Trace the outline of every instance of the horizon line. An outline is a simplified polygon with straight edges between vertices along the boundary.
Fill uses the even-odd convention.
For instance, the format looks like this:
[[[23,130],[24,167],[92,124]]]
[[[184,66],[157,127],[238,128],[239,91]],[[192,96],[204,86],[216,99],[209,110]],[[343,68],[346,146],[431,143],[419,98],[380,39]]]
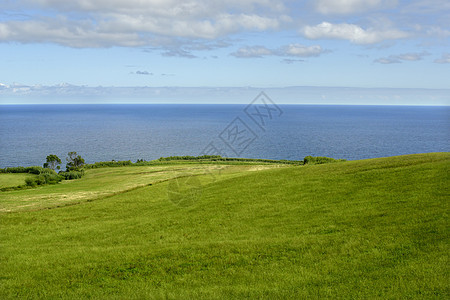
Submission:
[[[150,103],[140,102],[133,102],[129,103],[121,102],[104,102],[86,103],[78,102],[76,103],[0,103],[0,106],[27,106],[61,105],[61,106],[68,105],[250,105],[247,103],[208,103],[188,102],[190,103],[182,102],[169,102],[165,103],[161,102]],[[450,107],[450,104],[411,104],[407,103],[403,104],[372,104],[350,103],[275,103],[278,105],[283,105],[318,106],[393,106],[406,106],[429,107]]]

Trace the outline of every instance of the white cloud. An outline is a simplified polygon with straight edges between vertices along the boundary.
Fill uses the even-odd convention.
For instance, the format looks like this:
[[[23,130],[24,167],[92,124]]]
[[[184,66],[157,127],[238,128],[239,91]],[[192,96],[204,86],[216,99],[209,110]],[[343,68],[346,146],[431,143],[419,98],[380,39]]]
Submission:
[[[300,44],[290,44],[281,51],[282,55],[292,56],[305,57],[313,56],[317,56],[323,53],[323,49],[318,45],[309,46],[305,46]]]
[[[172,57],[179,57],[192,58],[196,58],[196,56],[190,53],[190,52],[183,49],[177,48],[172,48],[174,49],[169,49],[163,52],[162,54],[163,56]]]
[[[397,0],[315,0],[315,7],[317,11],[323,14],[352,14],[359,13],[371,10],[384,8],[389,7],[393,7],[397,4]]]
[[[339,39],[348,40],[353,43],[358,44],[372,44],[381,42],[386,40],[401,39],[409,36],[409,33],[395,29],[390,29],[378,30],[371,28],[366,30],[357,25],[344,23],[338,24],[334,24],[326,22],[323,22],[315,26],[305,26],[301,31],[306,38],[313,39]]]
[[[426,52],[423,52],[419,53],[408,53],[396,55],[390,55],[389,57],[385,57],[374,60],[374,62],[383,64],[387,64],[400,63],[403,61],[418,61],[423,59],[423,57],[428,55],[430,54]]]
[[[141,45],[156,46],[167,45],[180,38],[209,40],[218,38],[243,31],[257,31],[276,30],[291,19],[285,14],[286,10],[281,0],[235,0],[225,1],[213,0],[209,1],[193,0],[182,1],[172,0],[93,0],[71,1],[49,0],[19,0],[6,3],[7,10],[18,13],[25,13],[26,17],[19,20],[11,19],[0,22],[0,42],[44,43],[49,42],[71,47],[143,46]],[[33,9],[33,14],[26,14],[25,9]]]
[[[137,71],[133,74],[140,75],[154,75],[154,74],[147,71],[141,71],[139,70]]]
[[[450,63],[450,53],[444,53],[440,59],[438,59],[434,60],[435,63],[444,64]]]
[[[402,62],[398,59],[393,58],[389,57],[384,57],[386,58],[381,58],[374,60],[374,62],[382,64],[389,64],[400,63]]]
[[[264,56],[273,55],[273,51],[265,47],[261,46],[253,46],[249,47],[243,47],[232,53],[230,54],[232,55],[239,58],[258,58]]]
[[[396,55],[390,55],[389,57],[385,57],[374,60],[374,62],[383,64],[387,64],[400,63],[403,61],[417,61],[422,60],[424,56],[426,56],[430,55],[430,54],[426,52],[422,52],[420,53],[407,53]]]
[[[450,10],[450,2],[447,0],[415,0],[413,1],[405,1],[404,5],[402,5],[401,10],[403,13],[410,14],[435,14]]]
[[[8,39],[9,35],[8,25],[7,27],[6,24],[1,24],[0,22],[0,40],[4,40]]]
[[[400,60],[413,61],[417,61],[423,59],[424,56],[429,55],[427,52],[423,52],[421,53],[409,53],[401,54],[397,56]]]
[[[325,52],[322,48],[318,45],[307,46],[299,44],[291,44],[284,46],[277,49],[269,49],[263,46],[259,46],[243,47],[239,49],[230,55],[240,58],[251,58],[267,56],[297,57],[307,57],[318,56]]]
[[[442,27],[435,26],[433,26],[427,30],[426,33],[428,36],[432,36],[440,38],[446,38],[450,37],[450,30],[441,28]]]
[[[366,45],[411,37],[424,40],[436,37],[446,39],[450,36],[448,17],[449,2],[445,0],[422,0],[406,1],[397,7],[399,0],[308,0],[304,2],[284,0],[87,0],[70,1],[55,0],[3,0],[0,15],[0,42],[39,43],[53,43],[74,48],[101,47],[141,47],[157,51],[166,56],[192,57],[203,57],[196,51],[204,51],[227,47],[243,36],[233,36],[242,33],[267,32],[284,31],[284,35],[300,23],[306,25],[299,31],[300,35],[309,39],[336,39],[347,40],[354,44]],[[300,57],[317,56],[324,52],[319,46],[288,45],[283,49],[258,49],[254,47],[245,47],[232,54],[241,57],[258,57],[270,55]],[[396,10],[383,10],[392,8]]]
[[[299,62],[304,62],[304,60],[300,59],[283,59],[282,62],[287,64],[291,64]]]
[[[104,13],[115,12],[125,14],[151,14],[170,17],[191,16],[203,16],[216,13],[231,8],[238,10],[255,11],[260,7],[267,8],[275,12],[281,12],[286,10],[282,0],[229,0],[225,1],[219,0],[210,0],[206,1],[198,0],[185,0],[181,1],[177,0],[83,0],[73,1],[51,0],[18,0],[16,5],[24,5],[45,8],[55,9],[59,11],[64,11],[99,12]]]
[[[164,36],[191,38],[212,39],[220,37],[243,30],[249,30],[262,31],[279,28],[280,24],[280,20],[273,18],[244,13],[238,14],[221,13],[211,18],[201,18],[197,19],[172,17],[168,18],[155,18],[146,16],[120,15],[116,14],[112,20],[102,21],[97,29],[108,32],[138,32],[147,33]]]
[[[211,103],[212,98],[218,103],[230,103],[230,99],[234,99],[232,103],[248,104],[248,101],[261,91],[260,88],[246,87],[150,87],[146,86],[136,87],[94,87],[65,84],[49,86],[30,86],[14,84],[0,88],[0,104],[27,104],[46,103],[50,104],[73,103],[123,103],[124,99],[138,103]],[[356,104],[351,100],[357,94],[360,100],[356,103],[365,105],[370,104],[380,105],[395,104],[424,105],[449,105],[449,89],[412,89],[332,87],[309,87],[295,86],[293,87],[277,87],[264,89],[274,99],[281,99],[286,104]],[[348,103],[343,103],[341,99],[349,99]]]
[[[32,43],[49,42],[77,48],[88,47],[99,47],[122,46],[131,47],[140,46],[154,42],[151,38],[141,39],[137,33],[131,33],[100,31],[94,30],[93,25],[85,21],[70,21],[63,17],[55,19],[30,21],[25,22],[13,21],[3,24],[4,30],[4,34],[0,36],[0,41],[15,41],[25,43]]]

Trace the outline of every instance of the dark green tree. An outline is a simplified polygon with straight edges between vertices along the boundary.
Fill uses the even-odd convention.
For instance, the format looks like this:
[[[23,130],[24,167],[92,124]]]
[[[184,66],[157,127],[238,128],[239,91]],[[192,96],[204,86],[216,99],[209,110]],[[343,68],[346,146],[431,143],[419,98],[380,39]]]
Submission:
[[[45,168],[48,168],[53,170],[58,169],[60,169],[61,160],[58,156],[54,154],[51,154],[46,157],[46,163],[43,164],[44,169]]]
[[[85,160],[79,155],[78,156],[77,152],[69,152],[68,155],[67,159],[66,157],[67,162],[66,166],[67,170],[76,170],[83,166],[85,164]]]

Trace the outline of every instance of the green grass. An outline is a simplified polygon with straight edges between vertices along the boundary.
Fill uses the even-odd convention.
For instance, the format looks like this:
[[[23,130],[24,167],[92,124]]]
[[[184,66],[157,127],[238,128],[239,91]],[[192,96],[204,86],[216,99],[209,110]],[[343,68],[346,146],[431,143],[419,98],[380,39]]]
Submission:
[[[176,178],[181,176],[206,174],[200,179],[206,183],[214,181],[220,177],[221,181],[231,176],[240,176],[246,171],[251,171],[257,169],[286,167],[283,165],[256,165],[252,164],[242,165],[229,165],[225,164],[207,165],[203,165],[183,164],[179,163],[174,165],[148,166],[133,166],[123,167],[90,169],[86,171],[86,175],[80,179],[64,181],[56,185],[47,185],[31,189],[4,192],[0,192],[0,212],[11,212],[37,210],[71,205],[103,198],[130,191],[134,189],[154,184]],[[0,174],[0,176],[15,175],[15,174]],[[16,174],[23,175],[32,176],[31,174]]]
[[[0,173],[0,188],[15,187],[22,185],[25,185],[25,179],[27,178],[34,177],[37,175],[25,173]]]
[[[448,204],[450,155],[446,153],[435,153],[318,165],[279,167],[261,170],[255,165],[226,166],[220,171],[205,172],[205,166],[186,165],[108,168],[89,170],[83,179],[35,189],[0,193],[0,201],[5,211],[0,215],[1,253],[0,298],[59,299],[91,298],[96,299],[225,299],[258,298],[269,299],[336,298],[393,299],[414,298],[441,299],[450,297],[448,260],[449,246]],[[169,201],[167,187],[181,174],[194,174],[203,185],[201,196],[192,206],[180,207]],[[54,195],[72,193],[94,193],[79,200],[73,199],[68,202]],[[53,195],[53,200],[47,201],[45,196]],[[18,208],[34,202],[39,204]]]

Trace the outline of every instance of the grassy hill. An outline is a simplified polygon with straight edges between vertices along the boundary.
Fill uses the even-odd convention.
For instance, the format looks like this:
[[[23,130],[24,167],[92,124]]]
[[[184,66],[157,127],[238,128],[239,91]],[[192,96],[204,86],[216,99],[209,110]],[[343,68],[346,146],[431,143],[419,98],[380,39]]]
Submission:
[[[1,239],[0,298],[24,298],[163,299],[204,298],[208,299],[259,298],[273,299],[292,298],[444,298],[450,297],[448,260],[449,246],[448,210],[450,153],[434,153],[317,165],[293,166],[273,164],[224,165],[176,164],[91,169],[82,179],[32,189],[0,192],[0,235]],[[169,196],[174,192],[181,197],[188,195],[192,201],[183,206]]]
[[[4,188],[13,187],[24,184],[26,179],[29,178],[36,176],[34,174],[14,173],[8,173],[6,174],[0,174],[0,188]]]

